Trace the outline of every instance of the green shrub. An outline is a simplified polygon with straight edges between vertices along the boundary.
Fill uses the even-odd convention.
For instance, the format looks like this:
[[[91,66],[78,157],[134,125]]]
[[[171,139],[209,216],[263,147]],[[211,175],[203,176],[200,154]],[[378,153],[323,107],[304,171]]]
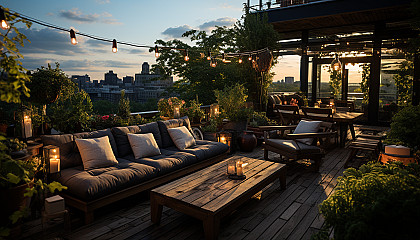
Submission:
[[[376,163],[370,163],[361,166],[359,170],[351,168],[346,170],[343,176],[339,178],[337,187],[332,195],[320,205],[320,210],[324,217],[328,227],[334,227],[334,235],[335,239],[417,239],[420,235],[420,228],[417,226],[420,221],[420,167],[416,164],[405,166],[400,163],[392,163],[384,165]]]
[[[220,104],[222,114],[224,114],[229,120],[237,122],[247,120],[253,111],[244,107],[246,107],[246,101],[248,96],[245,92],[246,90],[244,86],[240,84],[236,84],[230,87],[226,87],[222,90],[215,90],[215,95],[217,99],[219,106]]]
[[[420,106],[408,106],[399,111],[392,119],[391,129],[387,136],[385,143],[392,144],[402,144],[412,148],[418,148],[420,144]]]

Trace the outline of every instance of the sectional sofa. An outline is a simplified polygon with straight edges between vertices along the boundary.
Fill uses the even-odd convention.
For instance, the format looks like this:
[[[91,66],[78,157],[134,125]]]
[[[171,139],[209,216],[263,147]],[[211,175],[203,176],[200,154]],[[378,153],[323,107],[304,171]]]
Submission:
[[[195,146],[180,150],[175,146],[168,132],[169,128],[184,126],[191,130],[188,118],[154,122],[138,126],[118,127],[91,132],[57,135],[48,135],[40,136],[44,145],[54,145],[60,147],[61,171],[54,179],[69,188],[62,195],[65,199],[66,204],[81,210],[85,212],[85,223],[93,222],[94,216],[93,211],[109,204],[146,190],[150,189],[220,161],[226,157],[229,147],[223,143],[201,140],[197,140]],[[80,138],[85,139],[98,138],[108,136],[112,150],[118,162],[113,166],[84,170],[81,156],[75,141]],[[152,133],[159,147],[161,154],[156,156],[135,159],[126,133],[140,134]]]

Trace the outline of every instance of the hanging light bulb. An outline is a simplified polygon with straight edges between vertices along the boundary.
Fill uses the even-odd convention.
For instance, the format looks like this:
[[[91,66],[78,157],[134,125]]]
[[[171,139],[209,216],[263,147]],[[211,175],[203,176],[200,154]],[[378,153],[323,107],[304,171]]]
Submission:
[[[159,58],[160,54],[157,46],[155,46],[155,57],[158,58]]]
[[[78,43],[76,39],[75,33],[73,29],[70,29],[70,32],[71,44],[76,45]]]
[[[211,52],[209,51],[207,51],[207,60],[211,60]]]
[[[242,60],[242,58],[239,58],[238,62],[240,63],[244,62]]]
[[[252,60],[252,56],[250,55],[249,54],[248,60],[251,61]]]
[[[225,53],[222,53],[222,62],[226,63],[224,62],[226,62],[225,56]]]
[[[334,59],[331,63],[331,67],[334,71],[338,71],[341,70],[342,65],[340,61],[339,62],[338,54],[336,54]]]
[[[10,27],[7,22],[6,19],[5,14],[3,8],[0,7],[0,12],[1,28],[4,30],[6,30],[10,28]]]
[[[184,60],[187,61],[189,60],[188,50],[185,50]]]
[[[118,51],[117,47],[117,43],[116,39],[113,39],[112,50],[113,53],[116,53]]]
[[[211,61],[210,66],[214,68],[214,66],[215,68],[217,64],[215,59],[212,57],[211,56]]]

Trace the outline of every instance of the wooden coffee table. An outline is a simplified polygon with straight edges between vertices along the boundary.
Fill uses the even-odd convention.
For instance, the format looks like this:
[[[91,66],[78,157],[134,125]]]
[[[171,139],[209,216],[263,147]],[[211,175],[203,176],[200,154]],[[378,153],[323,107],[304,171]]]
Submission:
[[[219,229],[220,219],[230,213],[266,186],[279,178],[282,189],[286,188],[286,166],[283,164],[261,160],[238,156],[234,156],[221,162],[157,188],[153,189],[150,194],[151,206],[151,218],[152,222],[158,224],[160,221],[162,213],[162,207],[166,206],[199,219],[203,221],[204,230],[206,239],[217,239]],[[248,163],[244,168],[245,180],[233,180],[228,178],[226,171],[227,165],[227,161],[233,158],[242,158],[244,163]]]

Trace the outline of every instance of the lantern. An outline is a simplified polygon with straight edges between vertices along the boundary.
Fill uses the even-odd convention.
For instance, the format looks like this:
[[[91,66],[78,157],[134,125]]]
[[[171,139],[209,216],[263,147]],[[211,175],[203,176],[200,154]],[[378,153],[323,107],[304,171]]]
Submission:
[[[174,119],[175,118],[179,118],[180,116],[180,107],[182,107],[178,104],[174,104],[173,107],[174,107],[173,112]]]
[[[210,107],[210,118],[215,117],[217,117],[218,116],[220,112],[219,111],[219,105],[217,104],[211,104]]]
[[[340,61],[338,57],[338,54],[336,54],[334,59],[331,63],[331,68],[335,71],[340,71],[342,66]]]
[[[231,143],[232,135],[230,132],[222,131],[217,133],[217,141],[221,143],[227,144],[230,148],[231,147]]]
[[[27,139],[31,137],[32,137],[32,128],[31,111],[28,109],[22,111],[22,123],[21,121],[22,128],[22,138],[26,140]]]
[[[48,145],[43,148],[43,152],[45,160],[46,160],[47,168],[49,169],[49,173],[56,173],[60,172],[60,154],[59,147],[52,145]]]

